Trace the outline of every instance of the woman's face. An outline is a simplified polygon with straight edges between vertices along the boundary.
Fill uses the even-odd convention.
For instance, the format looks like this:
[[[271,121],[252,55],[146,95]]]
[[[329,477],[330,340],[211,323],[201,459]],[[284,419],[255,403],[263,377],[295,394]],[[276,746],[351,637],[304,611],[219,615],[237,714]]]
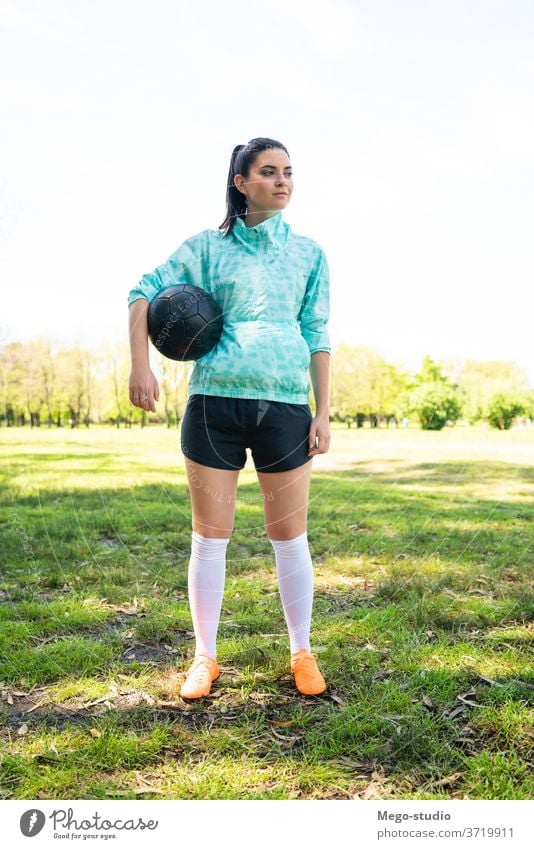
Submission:
[[[246,178],[239,174],[235,175],[234,182],[238,189],[246,196],[247,212],[265,212],[270,211],[277,212],[286,208],[291,198],[293,187],[292,170],[289,158],[283,149],[273,148],[259,153],[250,168],[250,175]]]

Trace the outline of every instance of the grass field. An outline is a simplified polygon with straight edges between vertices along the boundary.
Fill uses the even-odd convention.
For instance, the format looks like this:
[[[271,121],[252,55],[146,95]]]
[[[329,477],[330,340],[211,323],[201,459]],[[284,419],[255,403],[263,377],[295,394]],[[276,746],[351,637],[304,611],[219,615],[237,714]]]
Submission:
[[[289,643],[276,582],[274,555],[263,525],[262,498],[250,456],[239,480],[235,528],[227,552],[227,580],[217,648],[222,674],[207,698],[185,703],[177,693],[195,646],[187,597],[191,512],[178,431],[152,426],[144,430],[2,430],[0,629],[0,799],[77,799],[132,798],[177,799],[531,799],[534,794],[532,759],[534,741],[532,656],[533,638],[534,432],[449,429],[437,433],[414,430],[351,430],[332,426],[331,452],[314,460],[307,531],[316,574],[311,643],[329,687],[322,696],[306,697],[297,692],[289,668]]]

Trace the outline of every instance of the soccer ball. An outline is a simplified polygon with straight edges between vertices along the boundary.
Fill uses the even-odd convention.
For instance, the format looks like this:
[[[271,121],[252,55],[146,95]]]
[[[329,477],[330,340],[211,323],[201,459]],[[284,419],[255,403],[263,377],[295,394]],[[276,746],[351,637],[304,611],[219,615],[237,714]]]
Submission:
[[[160,353],[169,359],[182,361],[198,359],[208,353],[217,343],[222,331],[222,311],[214,299],[202,288],[188,284],[179,284],[164,288],[150,303],[147,317],[149,338]]]

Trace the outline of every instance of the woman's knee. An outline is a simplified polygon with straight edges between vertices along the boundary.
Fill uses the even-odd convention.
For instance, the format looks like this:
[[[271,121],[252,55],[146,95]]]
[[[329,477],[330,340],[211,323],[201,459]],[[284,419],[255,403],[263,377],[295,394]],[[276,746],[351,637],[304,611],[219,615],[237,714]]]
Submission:
[[[273,522],[275,523],[266,523],[265,526],[266,532],[270,540],[278,541],[279,540],[290,540],[304,533],[307,529],[306,525],[298,525]]]
[[[192,530],[208,538],[224,538],[229,539],[233,531],[233,526],[229,528],[203,524],[193,519],[192,524]]]

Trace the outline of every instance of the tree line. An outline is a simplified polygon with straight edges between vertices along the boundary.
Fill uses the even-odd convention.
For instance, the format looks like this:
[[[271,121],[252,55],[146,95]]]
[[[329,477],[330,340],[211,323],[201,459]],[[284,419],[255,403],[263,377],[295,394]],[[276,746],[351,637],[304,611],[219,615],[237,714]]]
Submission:
[[[418,373],[410,374],[396,364],[388,362],[377,353],[367,348],[342,344],[337,347],[332,362],[331,419],[362,427],[367,420],[371,427],[394,424],[416,422],[422,429],[437,430],[460,421],[473,425],[484,422],[490,426],[502,430],[509,429],[514,422],[531,423],[534,418],[534,392],[529,382],[526,372],[510,361],[481,361],[470,359],[435,362],[428,354],[424,357]]]
[[[534,392],[525,373],[512,362],[466,360],[437,362],[426,354],[418,372],[410,374],[397,364],[388,361],[371,349],[343,343],[333,348],[331,356],[331,420],[345,423],[347,427],[417,425],[424,429],[440,429],[461,420],[472,425],[482,422],[505,431],[518,421],[529,423],[534,419]],[[130,352],[127,345],[107,345],[98,351],[80,346],[60,347],[47,340],[37,339],[27,342],[11,342],[0,347],[0,379],[1,383],[0,426],[61,427],[79,428],[99,424],[121,427],[144,426],[150,421],[177,428],[183,415],[188,395],[188,383],[194,362],[172,362],[152,349],[152,366],[161,388],[156,413],[150,413],[133,406],[129,399]],[[313,395],[310,391],[310,403],[313,407]]]

